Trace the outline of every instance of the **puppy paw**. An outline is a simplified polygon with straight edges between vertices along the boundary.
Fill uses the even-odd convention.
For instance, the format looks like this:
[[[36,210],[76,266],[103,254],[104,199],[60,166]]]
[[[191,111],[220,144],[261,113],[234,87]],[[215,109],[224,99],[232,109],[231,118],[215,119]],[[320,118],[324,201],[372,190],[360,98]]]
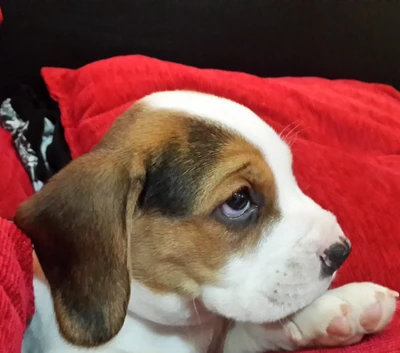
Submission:
[[[365,282],[363,283],[352,283],[329,291],[301,311],[291,317],[285,326],[286,333],[295,348],[308,347],[321,347],[344,346],[358,343],[365,335],[378,332],[385,328],[393,317],[396,307],[396,300],[399,296],[399,293],[375,284]]]

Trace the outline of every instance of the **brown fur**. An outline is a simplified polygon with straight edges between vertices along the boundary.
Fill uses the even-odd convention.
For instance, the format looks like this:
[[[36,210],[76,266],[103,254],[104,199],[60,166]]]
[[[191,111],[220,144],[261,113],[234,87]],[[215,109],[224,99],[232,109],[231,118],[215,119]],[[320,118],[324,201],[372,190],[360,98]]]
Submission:
[[[130,279],[136,279],[154,291],[178,294],[193,298],[198,295],[202,284],[216,282],[221,268],[234,253],[243,253],[257,244],[262,229],[278,216],[273,175],[259,151],[242,138],[214,125],[174,112],[152,110],[139,102],[119,118],[96,148],[90,153],[75,160],[51,180],[42,190],[20,206],[15,219],[16,223],[32,240],[52,292],[56,315],[62,335],[72,343],[84,346],[95,346],[108,341],[118,333],[124,321],[130,294]],[[264,201],[257,223],[245,228],[231,228],[217,221],[212,215],[213,211],[244,185],[250,187],[263,196]]]

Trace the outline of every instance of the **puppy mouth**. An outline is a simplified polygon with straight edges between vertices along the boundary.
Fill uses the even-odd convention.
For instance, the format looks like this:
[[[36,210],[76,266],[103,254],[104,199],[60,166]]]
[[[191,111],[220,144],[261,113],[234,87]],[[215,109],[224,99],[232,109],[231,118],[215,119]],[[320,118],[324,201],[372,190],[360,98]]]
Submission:
[[[318,276],[318,272],[312,276],[314,278],[308,280],[304,278],[300,281],[296,280],[297,275],[288,276],[284,277],[285,281],[281,281],[277,282],[275,287],[266,294],[267,300],[272,307],[282,312],[282,319],[291,315],[301,310],[313,302],[327,291],[334,277],[333,274],[329,276],[326,275],[322,277]]]

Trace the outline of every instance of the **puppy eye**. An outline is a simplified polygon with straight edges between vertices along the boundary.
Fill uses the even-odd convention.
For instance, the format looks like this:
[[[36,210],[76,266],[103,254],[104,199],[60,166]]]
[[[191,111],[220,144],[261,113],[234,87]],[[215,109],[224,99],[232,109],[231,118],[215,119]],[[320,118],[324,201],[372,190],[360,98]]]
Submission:
[[[249,191],[248,189],[242,189],[242,190],[235,192],[233,196],[222,205],[220,209],[223,215],[230,218],[236,218],[241,216],[249,210],[251,206]]]
[[[252,191],[248,188],[243,188],[233,194],[231,198],[226,201],[214,211],[214,215],[218,221],[230,226],[247,226],[256,221],[259,213],[258,206],[254,201],[252,195]]]

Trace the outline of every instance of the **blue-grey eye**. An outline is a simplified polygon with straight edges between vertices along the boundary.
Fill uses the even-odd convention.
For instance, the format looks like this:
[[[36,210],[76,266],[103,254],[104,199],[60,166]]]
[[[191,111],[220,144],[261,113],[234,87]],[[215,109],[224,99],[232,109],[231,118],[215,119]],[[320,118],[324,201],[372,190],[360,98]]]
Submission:
[[[236,218],[240,217],[246,213],[251,207],[251,201],[249,193],[249,190],[246,188],[238,191],[233,194],[233,196],[220,206],[220,210],[222,214],[229,218]]]

